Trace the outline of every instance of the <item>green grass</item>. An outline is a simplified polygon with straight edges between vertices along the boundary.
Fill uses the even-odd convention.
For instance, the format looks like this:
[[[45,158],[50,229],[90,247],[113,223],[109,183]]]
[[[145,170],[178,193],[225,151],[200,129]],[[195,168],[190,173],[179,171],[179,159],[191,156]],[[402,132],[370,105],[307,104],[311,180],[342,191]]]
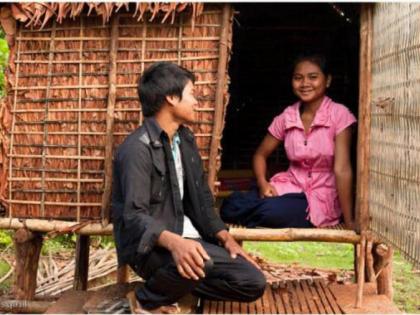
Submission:
[[[10,266],[4,261],[0,258],[0,278],[1,278],[10,270]],[[0,297],[4,291],[5,292],[10,288],[11,280],[12,277],[8,277],[10,278],[8,279],[2,283],[0,283]]]
[[[303,267],[314,267],[330,269],[353,269],[353,245],[307,242],[284,242],[280,243],[264,242],[247,242],[243,244],[247,250],[271,262],[289,264],[293,263]],[[420,313],[420,277],[419,273],[414,272],[411,264],[406,261],[397,251],[394,256],[393,264],[393,276],[394,302],[399,309],[407,313]]]
[[[394,254],[393,267],[393,277],[394,299],[395,304],[401,309],[408,313],[420,313],[420,274],[414,272],[411,265],[404,260],[402,256],[398,253]]]
[[[308,267],[313,267],[337,269],[353,269],[353,245],[345,244],[330,244],[310,242],[298,242],[290,243],[284,242],[280,243],[268,242],[245,242],[245,249],[267,259],[272,262],[288,264],[298,262],[303,266]]]

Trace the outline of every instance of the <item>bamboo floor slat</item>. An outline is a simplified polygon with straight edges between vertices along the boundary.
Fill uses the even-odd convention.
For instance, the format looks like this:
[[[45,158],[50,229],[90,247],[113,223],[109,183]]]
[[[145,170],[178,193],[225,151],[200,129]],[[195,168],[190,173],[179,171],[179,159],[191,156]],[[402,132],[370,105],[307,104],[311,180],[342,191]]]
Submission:
[[[202,310],[203,314],[321,314],[344,314],[337,301],[333,293],[321,278],[312,280],[306,279],[304,280],[295,280],[289,281],[279,286],[271,285],[267,286],[263,296],[259,299],[253,302],[248,303],[242,302],[205,300],[202,302],[203,308]]]

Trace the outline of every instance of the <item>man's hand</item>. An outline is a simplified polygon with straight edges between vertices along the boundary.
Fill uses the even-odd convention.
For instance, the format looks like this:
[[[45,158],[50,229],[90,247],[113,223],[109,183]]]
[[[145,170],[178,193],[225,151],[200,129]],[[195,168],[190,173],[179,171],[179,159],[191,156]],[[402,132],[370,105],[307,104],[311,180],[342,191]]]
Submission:
[[[250,257],[236,241],[233,237],[228,231],[224,230],[223,230],[219,232],[218,232],[216,236],[222,243],[225,249],[229,252],[230,256],[234,259],[236,259],[238,255],[242,256],[243,257],[256,267],[257,269],[261,270],[260,266]]]
[[[185,278],[190,279],[198,280],[205,277],[204,268],[204,261],[210,259],[205,250],[199,242],[193,240],[185,239],[174,233],[167,231],[163,231],[158,239],[158,243],[162,246],[168,249],[171,253],[177,267],[178,272]]]

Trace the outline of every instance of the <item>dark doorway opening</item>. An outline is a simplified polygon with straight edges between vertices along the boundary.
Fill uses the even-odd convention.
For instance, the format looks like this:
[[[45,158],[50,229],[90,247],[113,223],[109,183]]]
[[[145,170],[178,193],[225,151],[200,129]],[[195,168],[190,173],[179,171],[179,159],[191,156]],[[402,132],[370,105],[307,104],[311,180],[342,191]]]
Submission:
[[[235,17],[233,28],[233,44],[229,70],[231,81],[229,89],[231,96],[227,110],[225,127],[222,142],[223,149],[222,170],[248,170],[252,168],[252,156],[260,142],[266,134],[268,126],[274,117],[282,112],[284,108],[296,101],[291,89],[291,65],[294,59],[301,51],[308,50],[322,52],[328,57],[334,79],[327,94],[334,100],[345,105],[357,116],[358,110],[359,42],[359,6],[355,4],[340,4],[316,3],[284,4],[280,3],[270,4],[247,3],[234,5],[235,11],[239,12]],[[288,162],[282,146],[269,159],[269,170],[276,171],[288,168]],[[356,132],[353,139],[353,168],[356,169],[355,156],[357,137]]]

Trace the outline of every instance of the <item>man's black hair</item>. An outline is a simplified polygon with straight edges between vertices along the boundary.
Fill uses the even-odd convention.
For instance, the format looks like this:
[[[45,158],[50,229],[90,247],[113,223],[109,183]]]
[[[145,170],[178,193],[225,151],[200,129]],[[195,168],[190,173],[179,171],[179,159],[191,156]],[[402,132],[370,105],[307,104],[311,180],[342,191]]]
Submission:
[[[182,94],[185,87],[189,81],[195,82],[195,76],[188,70],[171,62],[159,62],[154,64],[145,70],[138,83],[138,93],[142,108],[143,114],[146,117],[154,116],[161,108],[167,96],[176,96],[182,99]]]
[[[314,52],[306,51],[304,52],[299,54],[295,59],[293,63],[293,66],[292,71],[294,71],[297,65],[302,62],[304,61],[308,61],[312,63],[317,65],[325,76],[327,76],[331,74],[329,65],[326,56],[323,54]]]

